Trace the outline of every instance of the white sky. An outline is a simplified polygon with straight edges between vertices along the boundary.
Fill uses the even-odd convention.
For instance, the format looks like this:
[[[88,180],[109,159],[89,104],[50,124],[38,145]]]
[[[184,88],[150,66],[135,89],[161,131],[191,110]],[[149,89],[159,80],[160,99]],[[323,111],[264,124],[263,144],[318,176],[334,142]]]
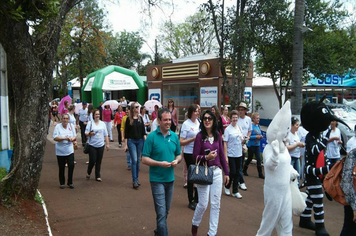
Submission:
[[[120,4],[111,4],[106,1],[100,0],[106,4],[106,9],[108,12],[108,20],[111,25],[114,32],[120,32],[124,30],[132,32],[135,31],[140,31],[141,35],[146,39],[146,43],[141,50],[142,52],[151,54],[153,58],[153,53],[155,41],[155,36],[159,34],[159,30],[160,24],[168,20],[170,16],[173,22],[180,23],[187,17],[194,14],[201,3],[208,2],[205,0],[179,0],[173,1],[176,5],[173,12],[172,7],[165,7],[163,11],[154,7],[152,10],[152,19],[149,23],[149,18],[143,19],[143,15],[148,15],[140,13],[144,7],[140,4],[144,4],[142,0],[120,0]],[[143,20],[146,20],[146,25],[143,24]],[[232,0],[228,0],[229,3]]]
[[[207,2],[207,0],[167,0],[167,2],[174,2],[175,5],[174,12],[172,12],[172,7],[165,7],[163,11],[159,9],[152,9],[152,19],[151,24],[143,26],[143,16],[148,15],[141,13],[143,6],[140,4],[145,4],[143,0],[119,0],[119,5],[116,0],[111,0],[112,4],[109,0],[99,0],[101,7],[105,6],[105,8],[108,12],[108,17],[107,19],[115,32],[120,32],[124,30],[132,32],[135,31],[140,31],[143,36],[146,40],[146,42],[141,50],[142,52],[151,54],[153,58],[153,55],[155,36],[159,34],[159,27],[162,22],[167,21],[171,17],[174,23],[182,23],[186,17],[194,14],[201,3]],[[344,3],[345,8],[350,12],[356,12],[356,0],[339,0]],[[231,5],[237,1],[235,0],[225,0],[225,5]],[[356,21],[356,14],[353,15],[352,21]],[[292,0],[292,7],[294,4],[294,0]],[[148,18],[146,16],[146,23]],[[347,25],[349,22],[345,22]]]

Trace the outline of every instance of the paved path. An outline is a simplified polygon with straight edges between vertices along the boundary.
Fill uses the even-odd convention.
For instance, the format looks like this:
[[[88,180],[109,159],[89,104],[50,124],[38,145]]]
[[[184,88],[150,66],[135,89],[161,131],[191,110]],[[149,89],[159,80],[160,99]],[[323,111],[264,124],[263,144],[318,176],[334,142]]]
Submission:
[[[52,137],[53,125],[48,136],[39,188],[46,202],[49,214],[49,219],[53,235],[152,235],[155,228],[155,215],[150,187],[148,179],[148,166],[141,165],[140,177],[141,187],[137,190],[132,189],[131,172],[126,170],[126,157],[123,148],[119,148],[117,142],[110,144],[110,151],[105,151],[102,166],[102,176],[103,182],[99,183],[92,178],[88,182],[85,178],[88,156],[82,153],[82,147],[74,153],[77,163],[74,170],[74,181],[75,189],[59,189],[58,169]],[[255,166],[250,166],[249,171],[250,176],[244,178],[248,188],[247,192],[241,191],[243,198],[238,199],[222,195],[218,235],[236,235],[249,236],[255,235],[260,225],[263,208],[263,180],[257,178],[257,171]],[[188,208],[187,193],[183,187],[183,178],[182,165],[179,165],[175,171],[176,179],[172,206],[168,220],[169,234],[175,236],[190,235],[191,223],[193,211]],[[343,219],[343,207],[338,203],[330,202],[325,198],[326,227],[331,235],[340,235]],[[294,223],[293,235],[313,236],[315,232],[298,228],[298,217],[293,217]],[[199,235],[206,235],[208,228],[209,209],[207,211],[199,228]],[[114,133],[114,140],[117,141],[117,133],[115,128]]]

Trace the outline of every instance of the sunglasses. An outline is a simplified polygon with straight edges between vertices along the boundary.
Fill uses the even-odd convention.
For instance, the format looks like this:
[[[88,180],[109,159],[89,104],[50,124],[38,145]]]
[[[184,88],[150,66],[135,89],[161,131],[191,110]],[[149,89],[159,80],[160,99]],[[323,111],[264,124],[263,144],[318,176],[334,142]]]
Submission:
[[[210,116],[208,117],[204,117],[203,120],[206,121],[212,121],[213,119],[214,118]]]

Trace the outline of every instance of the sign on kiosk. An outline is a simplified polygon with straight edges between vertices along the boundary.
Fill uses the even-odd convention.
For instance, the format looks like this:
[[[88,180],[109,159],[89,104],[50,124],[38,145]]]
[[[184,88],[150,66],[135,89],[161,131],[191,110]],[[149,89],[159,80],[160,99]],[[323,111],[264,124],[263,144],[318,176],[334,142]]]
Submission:
[[[161,98],[161,89],[149,89],[148,100],[156,100],[162,103]]]
[[[200,106],[203,107],[211,107],[218,104],[218,87],[214,86],[216,87],[201,87],[200,90]]]

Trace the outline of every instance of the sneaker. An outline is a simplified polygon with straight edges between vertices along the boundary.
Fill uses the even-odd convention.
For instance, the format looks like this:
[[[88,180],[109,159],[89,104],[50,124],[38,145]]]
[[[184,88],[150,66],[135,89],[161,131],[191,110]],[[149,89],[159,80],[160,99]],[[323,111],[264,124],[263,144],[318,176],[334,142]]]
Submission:
[[[70,189],[74,189],[74,185],[72,184],[68,184],[68,186]]]
[[[183,186],[184,189],[187,189],[187,184],[186,182]]]
[[[87,161],[86,164],[89,164],[89,161]]]
[[[122,146],[122,144],[119,144],[119,148],[123,147]]]
[[[128,166],[127,169],[128,170],[130,171],[131,170],[131,166]]]
[[[188,208],[192,210],[195,210],[196,209],[196,205],[192,202],[188,204]]]
[[[242,196],[238,191],[237,193],[233,193],[232,196],[233,197],[237,197],[235,198],[241,199],[242,197]]]
[[[60,189],[65,189],[65,186],[64,185],[60,185]]]
[[[133,188],[136,189],[140,188],[139,187],[139,184],[136,182],[133,183]]]
[[[246,183],[240,183],[239,186],[239,188],[245,191],[247,190],[247,188],[245,184]]]
[[[230,194],[230,189],[229,189],[225,187],[224,186],[225,195],[230,196],[231,192]]]

